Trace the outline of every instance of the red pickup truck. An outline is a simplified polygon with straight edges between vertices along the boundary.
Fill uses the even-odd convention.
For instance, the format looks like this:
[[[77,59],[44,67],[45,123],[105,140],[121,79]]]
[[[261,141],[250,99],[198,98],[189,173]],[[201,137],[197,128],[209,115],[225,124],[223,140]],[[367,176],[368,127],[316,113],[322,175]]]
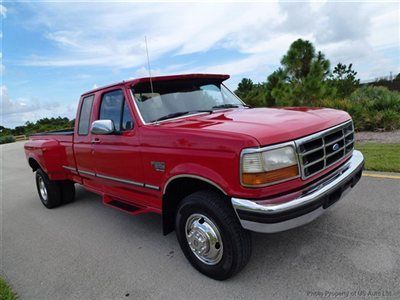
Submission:
[[[231,277],[245,266],[251,254],[251,239],[249,231],[269,233],[282,231],[306,224],[318,217],[360,180],[364,162],[362,154],[354,149],[354,129],[351,117],[346,112],[322,108],[250,108],[223,84],[229,75],[190,74],[135,79],[92,90],[82,95],[79,103],[74,130],[56,131],[33,135],[25,145],[25,152],[30,166],[36,174],[37,191],[42,202],[48,209],[73,201],[76,183],[102,196],[103,203],[134,215],[152,212],[162,215],[164,235],[175,230],[181,247],[186,257],[195,268],[210,277],[221,280]]]

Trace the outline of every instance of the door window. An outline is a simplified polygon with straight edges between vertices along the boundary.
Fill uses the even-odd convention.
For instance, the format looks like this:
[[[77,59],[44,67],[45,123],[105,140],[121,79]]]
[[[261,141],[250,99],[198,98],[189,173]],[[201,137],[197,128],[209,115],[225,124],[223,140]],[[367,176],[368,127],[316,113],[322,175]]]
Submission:
[[[124,98],[122,90],[116,90],[103,94],[100,109],[99,120],[112,120],[114,124],[116,131],[122,131],[129,130],[133,128],[133,123],[129,108]]]
[[[78,134],[81,135],[87,135],[89,131],[90,122],[90,118],[91,114],[94,95],[92,95],[87,97],[83,98],[81,108],[79,119],[78,130]]]

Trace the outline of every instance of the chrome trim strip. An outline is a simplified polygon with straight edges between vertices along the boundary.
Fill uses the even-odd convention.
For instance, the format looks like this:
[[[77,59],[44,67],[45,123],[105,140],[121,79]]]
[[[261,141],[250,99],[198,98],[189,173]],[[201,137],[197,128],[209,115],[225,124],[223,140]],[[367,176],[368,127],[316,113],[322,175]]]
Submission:
[[[323,156],[325,159],[326,155],[326,149],[325,140],[326,139],[322,138],[323,150]],[[303,179],[304,179],[305,175],[304,177],[304,165],[303,167],[301,163],[299,167],[300,167],[300,168]],[[326,163],[326,159],[322,160],[324,161],[324,165],[323,169],[325,169],[327,167]],[[296,145],[298,146],[297,143]]]
[[[77,173],[76,168],[67,166],[62,166],[64,169]]]
[[[340,128],[348,126],[350,124],[352,124],[352,120],[350,120],[335,126],[322,131],[316,133],[311,135],[306,136],[306,137],[295,140],[296,144],[299,144],[310,141],[315,139],[322,138],[327,135],[336,131]]]
[[[157,186],[152,185],[148,184],[144,184],[144,188],[145,187],[150,189],[159,190],[159,187]]]
[[[125,179],[118,178],[106,175],[93,173],[93,172],[81,170],[78,169],[78,172],[86,175],[90,175],[91,176],[114,181],[126,184],[134,185],[135,186],[147,188],[155,190],[159,190],[160,188],[154,185],[147,184],[134,181]]]
[[[137,104],[134,96],[132,92],[132,87],[129,88],[129,89],[132,101],[135,107],[135,109],[137,112],[142,123],[142,124],[146,125],[146,123],[143,118]]]
[[[143,187],[146,185],[143,183],[138,182],[129,180],[123,179],[118,178],[106,175],[99,174],[95,174],[97,175],[95,176],[104,179],[106,179],[122,183],[138,186]]]
[[[312,162],[308,164],[303,165],[303,168],[309,167],[314,165],[315,164],[316,164],[322,161],[323,159],[324,161],[324,157],[321,158]]]
[[[333,190],[346,183],[348,179],[355,175],[357,172],[361,171],[364,163],[364,158],[361,152],[354,150],[353,155],[350,159],[330,176],[322,182],[318,182],[313,188],[306,190],[304,194],[299,197],[287,202],[275,204],[260,205],[253,200],[242,199],[236,198],[232,198],[231,201],[235,211],[238,209],[244,211],[252,212],[269,216],[276,214],[282,213],[296,209],[320,199]],[[317,217],[325,211],[325,209],[319,209],[302,216],[278,223],[266,224],[239,219],[243,227],[243,228],[259,232],[277,232],[293,228],[308,223]]]
[[[181,175],[177,175],[170,178],[168,180],[165,184],[163,190],[163,195],[164,195],[169,184],[169,183],[175,179],[182,178],[192,178],[201,180],[210,184],[217,188],[225,195],[227,195],[227,193],[218,185],[212,181],[206,178],[200,176],[188,174],[179,174]]]
[[[92,172],[78,169],[78,172],[83,174],[92,176],[96,177],[96,174]]]
[[[340,141],[344,140],[343,132],[342,131],[342,136],[339,138],[326,144],[325,145],[325,146],[329,146],[334,144]]]
[[[232,91],[224,84],[224,80],[222,83],[221,81],[221,85],[225,87],[225,89],[226,89],[234,95],[235,97],[236,98],[244,105],[248,107],[249,107],[243,100]]]
[[[336,151],[326,155],[325,157],[328,158],[336,154],[337,154],[345,148],[345,146],[343,146],[337,150]],[[344,157],[344,152],[343,155]]]
[[[308,151],[307,152],[299,153],[300,156],[305,156],[312,153],[316,152],[323,149],[324,147],[322,146]]]

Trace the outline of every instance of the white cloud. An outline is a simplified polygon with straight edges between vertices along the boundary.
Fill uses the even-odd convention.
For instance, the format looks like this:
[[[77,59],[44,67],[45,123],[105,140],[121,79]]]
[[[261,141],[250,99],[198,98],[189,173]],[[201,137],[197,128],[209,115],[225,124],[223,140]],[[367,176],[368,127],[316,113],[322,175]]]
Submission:
[[[7,14],[7,9],[4,5],[0,4],[0,13],[1,17],[6,18]]]
[[[60,103],[55,101],[51,102],[43,102],[36,98],[18,98],[14,100],[9,97],[7,87],[3,84],[0,89],[1,95],[0,100],[1,114],[0,112],[1,120],[1,125],[3,126],[12,128],[16,126],[21,125],[28,121],[32,121],[47,117],[66,116],[72,119],[75,115],[76,111],[75,105],[60,105]]]
[[[270,3],[267,15],[263,9],[265,5],[261,4],[246,5],[240,4],[164,4],[148,6],[141,4],[123,4],[119,3],[112,6],[101,4],[89,7],[85,5],[75,6],[60,4],[56,6],[48,5],[38,10],[39,14],[35,20],[36,26],[45,24],[52,30],[45,35],[48,39],[61,49],[58,55],[47,57],[32,56],[22,61],[23,65],[38,66],[100,66],[122,68],[129,68],[141,66],[145,63],[146,57],[144,43],[144,36],[148,36],[149,51],[153,61],[165,55],[189,54],[203,52],[215,47],[234,47],[244,53],[259,40],[259,32],[265,37],[265,27],[277,21],[278,6]],[[82,14],[87,17],[81,19]]]
[[[372,16],[371,21],[371,31],[368,37],[370,44],[380,48],[388,48],[393,47],[398,49],[400,42],[400,4],[397,9],[389,10],[377,15]]]
[[[46,26],[49,32],[44,36],[61,50],[54,56],[31,56],[20,62],[25,65],[34,66],[67,67],[72,66],[98,66],[116,68],[141,68],[146,62],[144,35],[148,37],[149,48],[152,61],[171,55],[194,54],[214,49],[223,48],[241,52],[249,57],[232,60],[228,63],[204,66],[205,70],[216,70],[219,65],[235,73],[251,73],[253,67],[278,64],[291,42],[300,37],[310,39],[318,49],[327,50],[328,58],[335,62],[343,60],[351,61],[362,57],[368,62],[368,56],[383,57],[379,52],[382,47],[390,47],[399,48],[399,6],[392,3],[336,3],[315,1],[310,3],[201,3],[161,3],[156,5],[140,3],[116,3],[112,5],[100,3],[95,6],[83,3],[79,6],[63,3],[39,5],[35,8],[36,14],[29,22],[35,26]]]
[[[39,103],[28,103],[26,99],[20,98],[14,101],[9,97],[7,88],[4,84],[2,87],[1,85],[1,110],[2,108],[1,114],[4,116],[17,113],[33,111],[33,110],[37,110],[39,107]]]

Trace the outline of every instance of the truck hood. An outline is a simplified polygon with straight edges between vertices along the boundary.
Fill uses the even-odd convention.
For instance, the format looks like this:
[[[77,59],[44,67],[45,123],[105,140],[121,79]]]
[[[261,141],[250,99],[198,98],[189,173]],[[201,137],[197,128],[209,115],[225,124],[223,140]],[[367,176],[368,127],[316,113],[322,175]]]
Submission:
[[[163,123],[163,126],[175,128],[203,130],[217,131],[222,133],[236,133],[253,137],[263,146],[292,140],[303,137],[339,124],[351,119],[348,113],[338,110],[323,108],[297,107],[286,107],[284,108],[264,108],[242,109],[233,109],[215,112],[211,114],[204,114],[192,116]]]

